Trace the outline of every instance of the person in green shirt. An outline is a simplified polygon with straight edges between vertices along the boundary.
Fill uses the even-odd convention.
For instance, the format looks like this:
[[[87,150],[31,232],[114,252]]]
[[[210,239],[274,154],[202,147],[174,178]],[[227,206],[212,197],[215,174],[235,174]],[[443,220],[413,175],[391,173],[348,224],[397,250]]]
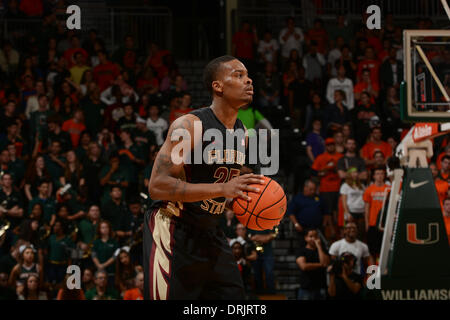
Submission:
[[[107,272],[110,283],[114,283],[115,263],[115,259],[114,254],[118,247],[119,247],[117,241],[113,237],[113,233],[110,222],[104,220],[99,223],[97,231],[97,239],[93,241],[92,254],[92,260],[97,270],[104,270]]]
[[[105,107],[104,103],[100,99],[100,90],[96,83],[92,82],[89,85],[89,95],[85,98],[80,101],[80,106],[84,113],[85,117],[85,124],[88,130],[92,137],[96,137],[100,130],[102,126],[103,122],[103,114]]]
[[[70,236],[66,235],[66,227],[62,220],[56,220],[53,226],[53,232],[49,237],[47,241],[46,252],[48,255],[48,268],[47,273],[48,277],[48,281],[53,284],[58,284],[62,282],[66,274],[67,266],[71,264],[71,251],[75,246]]]
[[[78,233],[77,246],[81,252],[81,260],[80,264],[85,267],[93,265],[91,259],[90,255],[93,245],[93,243],[96,238],[96,232],[98,225],[100,221],[100,208],[96,205],[91,205],[88,210],[87,217],[81,220],[78,225]]]
[[[54,199],[50,197],[49,192],[49,181],[42,180],[38,182],[38,195],[30,200],[29,205],[28,214],[30,214],[34,205],[37,203],[41,204],[43,208],[43,223],[52,227],[56,218],[56,210],[55,208],[56,204]]]
[[[122,227],[123,222],[129,215],[126,204],[122,199],[122,192],[119,186],[112,186],[110,195],[111,199],[106,202],[102,209],[102,218],[110,222],[112,227],[112,231],[116,232],[116,236],[121,240],[121,238],[125,238],[130,235],[125,232],[118,232],[119,230],[123,230]]]
[[[130,176],[130,185],[128,189],[130,192],[132,194],[137,191],[138,180],[138,176],[139,172],[145,164],[144,155],[141,149],[132,139],[131,130],[127,129],[121,131],[120,137],[122,144],[119,148],[120,161],[129,174]]]
[[[66,160],[61,154],[62,149],[61,142],[57,140],[53,140],[50,145],[49,153],[43,155],[46,168],[52,179],[53,185],[57,186],[59,182],[59,178],[64,175],[65,164]]]
[[[85,295],[86,300],[119,300],[120,296],[118,292],[109,285],[109,278],[107,272],[100,270],[95,273],[95,287],[87,291]]]
[[[100,184],[103,188],[103,193],[101,199],[101,205],[103,206],[110,198],[111,188],[114,186],[119,186],[124,191],[129,185],[131,178],[129,173],[124,166],[120,163],[119,156],[117,152],[113,152],[110,157],[109,163],[102,167],[99,175],[100,179]]]
[[[259,111],[254,109],[248,105],[241,107],[238,112],[238,119],[240,119],[247,129],[247,130],[251,129],[255,129],[256,130],[259,126],[260,127],[268,129],[272,129],[272,127],[270,123],[266,119]],[[249,135],[253,135],[253,134],[250,130]]]

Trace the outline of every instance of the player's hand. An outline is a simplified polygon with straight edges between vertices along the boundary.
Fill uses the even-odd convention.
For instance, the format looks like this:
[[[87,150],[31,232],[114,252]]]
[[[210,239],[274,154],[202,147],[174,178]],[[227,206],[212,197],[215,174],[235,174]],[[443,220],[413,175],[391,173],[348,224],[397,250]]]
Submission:
[[[253,187],[248,185],[253,184],[259,184],[263,185],[264,183],[263,176],[255,174],[245,174],[232,179],[228,182],[223,184],[223,189],[224,197],[229,198],[235,198],[239,197],[247,201],[251,201],[250,197],[244,193],[245,191],[258,193],[261,192],[261,188]]]

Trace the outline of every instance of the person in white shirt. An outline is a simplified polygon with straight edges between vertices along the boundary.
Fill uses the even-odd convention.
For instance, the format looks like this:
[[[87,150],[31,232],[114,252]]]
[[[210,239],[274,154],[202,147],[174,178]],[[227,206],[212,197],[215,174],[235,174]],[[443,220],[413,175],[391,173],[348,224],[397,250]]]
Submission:
[[[303,56],[303,66],[305,69],[305,75],[306,79],[316,84],[321,82],[324,76],[324,68],[326,64],[325,57],[321,53],[317,51],[317,42],[313,40],[310,43],[309,52]]]
[[[159,110],[158,106],[152,104],[149,108],[149,117],[147,120],[147,128],[153,132],[155,134],[157,145],[160,146],[164,143],[164,133],[168,128],[169,127],[167,121],[160,117],[159,114]]]
[[[342,201],[344,212],[344,219],[347,221],[354,221],[358,226],[360,230],[364,230],[364,220],[365,204],[363,200],[363,195],[365,190],[365,186],[361,182],[359,178],[359,173],[357,167],[352,167],[347,170],[345,182],[341,186],[340,190],[340,194],[342,197]]]
[[[348,110],[352,110],[354,107],[354,97],[353,84],[352,80],[346,77],[346,70],[344,66],[338,61],[336,63],[337,73],[337,77],[331,78],[328,82],[326,93],[326,96],[329,103],[332,104],[334,103],[334,94],[336,90],[341,90],[345,92],[345,97],[344,104],[347,106]]]
[[[342,55],[341,51],[343,47],[345,44],[344,39],[341,35],[336,38],[336,47],[331,50],[328,54],[328,62],[330,69],[331,76],[336,77],[337,75],[336,61],[340,59]]]
[[[340,240],[333,243],[329,249],[329,253],[333,261],[335,259],[345,252],[349,252],[353,254],[356,258],[356,264],[355,262],[354,272],[360,274],[364,274],[363,265],[366,267],[375,263],[372,257],[369,252],[368,246],[364,243],[358,240],[357,239],[357,225],[353,222],[348,222],[344,229],[344,238]]]
[[[44,94],[46,94],[45,89],[45,85],[43,80],[37,80],[35,84],[35,86],[36,94],[31,96],[27,99],[26,109],[25,112],[25,116],[29,119],[32,112],[37,111],[39,108],[39,103],[38,99],[39,95]],[[49,109],[49,105],[47,105],[46,109]]]
[[[276,65],[277,61],[277,56],[279,48],[279,46],[277,40],[272,38],[272,34],[270,30],[268,30],[264,33],[264,37],[263,39],[259,41],[258,49],[258,53],[260,56],[260,60],[265,64],[268,62],[272,63]]]
[[[279,42],[281,46],[281,55],[286,61],[289,57],[290,53],[292,49],[296,49],[301,57],[302,53],[302,44],[304,41],[304,35],[301,29],[295,26],[294,19],[291,17],[287,19],[287,27],[281,30],[279,37]]]

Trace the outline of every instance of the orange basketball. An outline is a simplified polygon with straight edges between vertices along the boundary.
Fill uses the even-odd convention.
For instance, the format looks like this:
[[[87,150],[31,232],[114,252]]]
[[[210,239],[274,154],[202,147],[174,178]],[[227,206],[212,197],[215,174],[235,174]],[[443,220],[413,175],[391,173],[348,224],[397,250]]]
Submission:
[[[244,193],[253,199],[249,202],[240,198],[235,198],[233,202],[233,210],[238,220],[246,227],[253,230],[269,230],[278,225],[286,212],[287,205],[287,201],[285,193],[282,187],[274,180],[264,176],[264,185],[255,184],[250,186],[260,188],[260,193],[248,192]]]

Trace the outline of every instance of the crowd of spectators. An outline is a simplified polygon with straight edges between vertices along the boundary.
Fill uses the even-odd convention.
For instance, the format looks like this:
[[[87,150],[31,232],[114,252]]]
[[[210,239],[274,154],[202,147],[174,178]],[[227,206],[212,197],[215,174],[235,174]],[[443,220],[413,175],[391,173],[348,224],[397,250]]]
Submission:
[[[10,1],[7,13],[11,16],[43,16],[39,34],[0,40],[0,297],[11,299],[142,299],[143,283],[141,230],[145,208],[151,203],[147,190],[154,159],[172,121],[197,107],[172,53],[150,41],[146,48],[138,48],[132,35],[126,36],[120,46],[109,53],[95,29],[80,33],[62,28],[55,10],[31,5],[35,1]],[[297,261],[301,274],[299,299],[356,298],[361,291],[365,264],[377,262],[381,233],[375,228],[384,193],[390,188],[384,168],[407,127],[400,121],[398,91],[402,79],[401,44],[401,28],[394,25],[390,15],[380,32],[347,24],[341,15],[332,29],[326,30],[319,18],[311,29],[305,31],[290,18],[283,30],[257,30],[245,21],[233,38],[232,54],[246,64],[254,83],[256,96],[253,103],[239,111],[239,117],[248,128],[265,127],[272,128],[279,104],[308,142],[305,157],[309,163],[310,175],[300,193],[292,192],[287,214],[302,242]],[[223,215],[222,224],[250,297],[260,293],[276,293],[273,242],[279,230],[255,232],[237,223],[231,211]],[[447,137],[435,139],[434,173],[441,201],[448,197],[450,153]],[[81,266],[82,285],[80,290],[68,290],[66,269],[73,264]],[[420,19],[420,27],[426,27],[428,22]],[[447,225],[450,213],[446,209]]]

